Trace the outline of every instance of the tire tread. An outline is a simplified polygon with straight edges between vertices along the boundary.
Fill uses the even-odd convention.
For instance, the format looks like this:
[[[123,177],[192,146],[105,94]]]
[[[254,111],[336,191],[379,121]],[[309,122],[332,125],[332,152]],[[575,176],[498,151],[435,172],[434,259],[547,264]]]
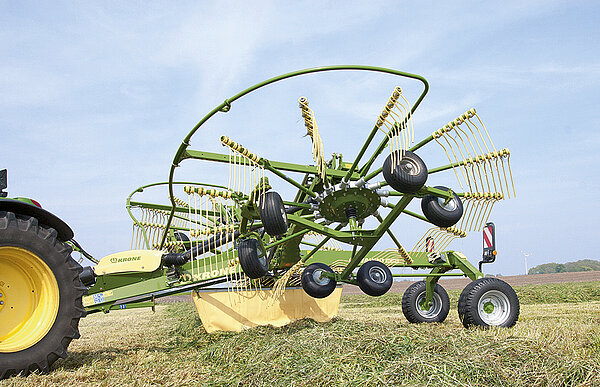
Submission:
[[[465,327],[479,326],[485,328],[490,327],[480,319],[477,313],[477,306],[479,299],[487,289],[490,290],[498,290],[504,292],[509,299],[513,298],[514,304],[511,304],[511,315],[506,322],[500,325],[503,327],[511,327],[515,325],[518,320],[520,309],[519,301],[517,295],[509,284],[496,278],[480,278],[467,285],[461,293],[458,304],[458,310],[459,318]]]
[[[57,319],[47,335],[31,347],[18,352],[0,354],[0,358],[5,365],[0,365],[0,380],[18,374],[25,376],[34,371],[48,372],[52,364],[59,358],[66,358],[68,354],[67,350],[68,346],[73,339],[80,337],[78,327],[80,319],[86,315],[82,300],[85,290],[79,279],[81,267],[71,256],[72,248],[58,239],[58,233],[52,228],[41,225],[35,217],[19,215],[6,211],[0,211],[0,228],[7,237],[2,241],[2,245],[11,246],[10,238],[23,233],[29,234],[23,238],[31,238],[43,241],[44,246],[54,251],[48,254],[57,254],[62,258],[57,262],[48,262],[44,260],[50,267],[56,278],[57,270],[65,270],[65,280],[62,290],[70,290],[70,299],[68,303],[63,302],[63,294],[60,294],[61,301],[59,308]],[[65,312],[61,315],[63,308]],[[58,287],[61,289],[61,282]]]

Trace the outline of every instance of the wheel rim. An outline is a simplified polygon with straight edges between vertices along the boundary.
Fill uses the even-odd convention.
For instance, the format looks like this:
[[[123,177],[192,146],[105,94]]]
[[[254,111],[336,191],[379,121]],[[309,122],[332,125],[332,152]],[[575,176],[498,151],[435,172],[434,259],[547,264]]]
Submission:
[[[280,209],[281,217],[284,223],[287,225],[287,215],[285,209],[282,204],[282,207]]]
[[[280,213],[281,217],[284,223],[287,225],[287,216],[286,212],[285,207],[282,200],[281,201],[281,197],[279,201],[280,207],[279,205]]]
[[[259,263],[262,267],[266,267],[268,264],[267,262],[267,258],[260,248],[260,247],[257,246],[256,253],[258,258],[257,258]]]
[[[457,209],[457,205],[456,200],[457,199],[453,198],[446,203],[446,199],[444,198],[438,197],[437,200],[438,200],[438,204],[445,210],[451,212],[455,211]]]
[[[370,268],[368,273],[370,278],[373,282],[378,283],[380,284],[385,282],[387,278],[387,274],[386,273],[382,268],[378,267],[375,266]]]
[[[411,176],[418,175],[420,171],[420,166],[412,160],[411,160],[407,158],[403,158],[399,163],[400,168],[406,173]]]
[[[478,313],[483,322],[491,326],[501,325],[502,323],[506,322],[510,314],[510,302],[507,296],[503,293],[497,290],[490,290],[482,295],[478,303]]]
[[[415,304],[415,308],[418,314],[423,317],[429,319],[434,318],[439,315],[442,309],[442,300],[438,293],[433,293],[432,304],[428,309],[426,303],[426,292],[422,292],[417,298]]]
[[[57,282],[51,270],[41,258],[32,252],[18,247],[5,246],[0,248],[0,272],[3,276],[0,287],[2,305],[0,305],[0,317],[3,322],[0,326],[0,353],[16,352],[26,349],[36,344],[46,335],[53,325],[59,310],[59,290]]]
[[[330,281],[330,279],[326,277],[321,276],[324,271],[325,270],[319,269],[317,269],[313,271],[312,276],[315,283],[321,286],[327,285]]]

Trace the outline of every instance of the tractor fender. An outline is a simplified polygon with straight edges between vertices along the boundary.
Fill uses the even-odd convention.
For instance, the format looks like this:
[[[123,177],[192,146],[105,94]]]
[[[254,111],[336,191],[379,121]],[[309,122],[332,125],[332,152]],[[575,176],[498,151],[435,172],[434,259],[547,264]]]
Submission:
[[[34,205],[22,201],[10,199],[0,198],[0,211],[4,211],[35,217],[40,224],[50,227],[56,230],[58,235],[58,239],[65,242],[73,238],[74,234],[71,228],[62,220],[50,212]]]

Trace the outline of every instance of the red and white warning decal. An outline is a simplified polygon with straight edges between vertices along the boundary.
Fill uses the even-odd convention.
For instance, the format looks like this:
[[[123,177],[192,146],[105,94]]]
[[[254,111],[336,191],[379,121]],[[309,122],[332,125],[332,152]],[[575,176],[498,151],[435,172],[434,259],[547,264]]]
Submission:
[[[434,252],[434,240],[432,237],[428,237],[426,240],[426,252],[430,252],[428,253]]]
[[[489,225],[484,228],[483,233],[484,245],[484,249],[493,248],[493,225]]]

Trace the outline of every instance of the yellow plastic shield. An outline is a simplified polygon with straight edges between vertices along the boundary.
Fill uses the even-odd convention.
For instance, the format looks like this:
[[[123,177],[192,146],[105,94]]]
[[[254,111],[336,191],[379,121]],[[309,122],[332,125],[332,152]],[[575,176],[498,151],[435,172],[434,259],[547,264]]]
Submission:
[[[209,333],[220,331],[239,331],[256,326],[269,325],[280,327],[300,319],[309,318],[319,322],[325,322],[337,315],[341,296],[342,288],[338,286],[330,296],[322,299],[316,299],[309,296],[300,288],[288,288],[279,298],[273,299],[273,289],[264,289],[232,292],[226,291],[208,291],[192,292],[192,297],[205,330]]]

